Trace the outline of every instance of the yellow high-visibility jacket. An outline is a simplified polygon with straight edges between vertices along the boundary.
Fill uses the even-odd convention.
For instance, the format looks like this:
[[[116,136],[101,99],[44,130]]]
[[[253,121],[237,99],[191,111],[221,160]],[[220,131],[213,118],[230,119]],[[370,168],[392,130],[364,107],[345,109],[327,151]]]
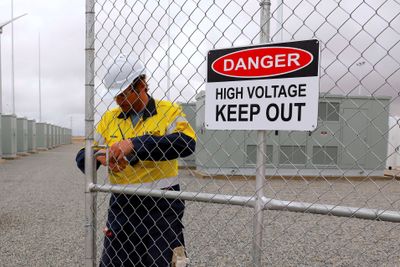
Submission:
[[[108,111],[103,115],[97,126],[95,134],[95,144],[105,144],[110,146],[119,141],[126,139],[131,139],[134,147],[134,152],[126,158],[131,162],[122,172],[109,172],[110,183],[115,184],[142,184],[153,185],[157,182],[157,187],[162,188],[172,185],[164,181],[170,180],[173,185],[178,173],[178,165],[177,158],[187,156],[193,153],[195,148],[196,140],[195,132],[188,122],[180,106],[167,101],[159,101],[149,97],[149,101],[140,118],[136,125],[133,125],[130,114],[124,114],[119,107]],[[83,172],[84,168],[84,151],[81,150],[78,154],[77,159],[78,166]]]

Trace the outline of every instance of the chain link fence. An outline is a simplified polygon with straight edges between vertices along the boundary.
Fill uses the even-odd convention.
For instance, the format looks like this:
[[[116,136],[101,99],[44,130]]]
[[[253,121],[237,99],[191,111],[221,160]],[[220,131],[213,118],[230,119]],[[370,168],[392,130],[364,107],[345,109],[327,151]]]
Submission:
[[[259,0],[228,1],[212,0],[193,1],[163,0],[155,1],[87,0],[86,65],[86,174],[88,185],[86,192],[86,265],[97,265],[102,257],[104,234],[102,230],[106,224],[111,192],[134,196],[161,196],[171,199],[186,199],[186,207],[183,219],[186,252],[192,266],[294,266],[300,265],[325,266],[400,265],[397,238],[400,233],[399,193],[400,95],[400,2],[396,0],[358,0],[354,1],[324,0],[263,1]],[[265,148],[261,148],[255,131],[218,131],[205,128],[204,94],[208,51],[212,49],[259,44],[263,38],[271,42],[318,39],[321,45],[320,94],[317,129],[312,132],[267,131]],[[179,160],[179,181],[182,191],[164,191],[159,188],[147,189],[138,184],[133,187],[110,182],[106,168],[101,167],[96,175],[91,151],[96,141],[94,132],[103,114],[116,106],[115,102],[103,82],[108,62],[121,53],[137,57],[145,65],[150,95],[159,100],[166,100],[179,104],[197,135],[196,150],[193,155]],[[264,151],[266,172],[261,185],[256,183],[257,151]]]

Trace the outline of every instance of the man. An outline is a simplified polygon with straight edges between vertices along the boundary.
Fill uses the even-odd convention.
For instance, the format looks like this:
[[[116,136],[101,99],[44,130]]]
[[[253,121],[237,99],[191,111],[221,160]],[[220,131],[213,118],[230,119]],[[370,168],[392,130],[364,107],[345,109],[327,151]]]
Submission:
[[[118,107],[110,110],[105,113],[98,124],[95,135],[96,144],[105,144],[109,146],[109,162],[107,162],[104,150],[96,150],[94,155],[97,161],[97,167],[101,165],[108,166],[109,179],[111,184],[127,184],[145,188],[150,188],[168,190],[180,190],[178,179],[178,165],[177,158],[188,156],[194,152],[196,140],[195,132],[185,118],[184,114],[179,106],[168,101],[155,100],[149,95],[144,66],[137,58],[120,55],[111,62],[103,81],[105,85],[114,96]],[[184,202],[179,200],[112,193],[105,232],[104,245],[100,266],[170,266],[174,250],[182,251],[184,243],[182,219],[184,210]],[[78,152],[76,160],[79,168],[84,172],[84,148]]]

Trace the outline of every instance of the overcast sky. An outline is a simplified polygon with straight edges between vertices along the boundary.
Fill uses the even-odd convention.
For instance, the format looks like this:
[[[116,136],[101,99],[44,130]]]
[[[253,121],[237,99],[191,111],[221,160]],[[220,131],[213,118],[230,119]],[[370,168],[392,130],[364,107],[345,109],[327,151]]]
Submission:
[[[42,121],[70,128],[72,115],[74,132],[82,133],[83,122],[84,106],[84,46],[85,12],[84,1],[76,0],[59,0],[55,1],[43,0],[14,0],[14,17],[27,12],[29,14],[14,23],[15,92],[15,107],[17,116],[24,116],[38,121],[39,117],[38,68],[38,38],[40,30],[41,47]],[[2,38],[3,98],[3,113],[8,114],[12,113],[11,74],[11,25],[6,25],[3,30]],[[0,21],[5,21],[11,19],[11,0],[0,0]]]
[[[109,55],[121,52],[137,54],[144,61],[151,76],[150,83],[152,91],[157,98],[166,97],[178,101],[194,101],[194,95],[204,88],[206,52],[210,49],[259,43],[259,4],[257,0],[240,1],[210,0],[195,1],[174,0],[170,10],[171,20],[167,15],[168,0],[146,1],[98,0],[96,29],[97,37],[96,92],[99,115],[112,100],[100,98],[104,89],[101,83],[104,67],[101,62],[108,59]],[[400,19],[399,15],[400,5],[397,0],[368,0],[340,1],[336,0],[308,1],[290,0],[285,2],[283,13],[283,40],[319,38],[322,43],[321,68],[321,92],[346,95],[358,95],[358,79],[362,76],[363,94],[384,95],[394,97],[390,109],[391,115],[400,114],[399,94],[400,82]],[[15,85],[16,115],[38,120],[39,116],[38,85],[38,36],[40,31],[41,40],[42,90],[42,120],[69,128],[72,120],[73,134],[84,134],[84,82],[85,0],[14,0],[14,17],[23,13],[30,13],[14,23]],[[11,28],[9,24],[3,29],[2,40],[3,113],[8,114],[12,112],[11,84]],[[11,18],[11,0],[0,0],[0,23]],[[271,32],[275,41],[279,41],[281,35],[277,35],[278,15],[275,11],[277,0],[273,0],[271,8],[273,12],[271,23]],[[168,47],[170,56],[170,75],[171,87],[167,91]],[[169,22],[171,39],[166,38]],[[367,62],[359,68],[356,64],[363,61]]]

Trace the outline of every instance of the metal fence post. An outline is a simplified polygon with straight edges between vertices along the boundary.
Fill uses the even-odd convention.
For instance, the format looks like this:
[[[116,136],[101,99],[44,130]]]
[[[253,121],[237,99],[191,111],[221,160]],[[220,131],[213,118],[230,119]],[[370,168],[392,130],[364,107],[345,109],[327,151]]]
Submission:
[[[266,146],[266,131],[257,131],[257,150],[256,173],[256,192],[257,200],[254,206],[255,211],[254,218],[253,241],[253,261],[255,266],[261,266],[262,245],[263,223],[263,212],[264,182],[265,178]],[[270,3],[271,4],[269,0],[260,2],[261,9],[260,22],[261,30],[260,43],[267,42],[269,38]]]
[[[85,64],[85,133],[85,176],[86,180],[85,199],[85,266],[95,266],[96,262],[96,214],[97,205],[96,204],[96,192],[90,192],[89,185],[96,182],[95,171],[95,165],[93,161],[93,143],[94,137],[93,133],[94,125],[94,39],[94,21],[95,17],[94,8],[94,0],[86,0],[86,42],[85,55],[86,59]]]

